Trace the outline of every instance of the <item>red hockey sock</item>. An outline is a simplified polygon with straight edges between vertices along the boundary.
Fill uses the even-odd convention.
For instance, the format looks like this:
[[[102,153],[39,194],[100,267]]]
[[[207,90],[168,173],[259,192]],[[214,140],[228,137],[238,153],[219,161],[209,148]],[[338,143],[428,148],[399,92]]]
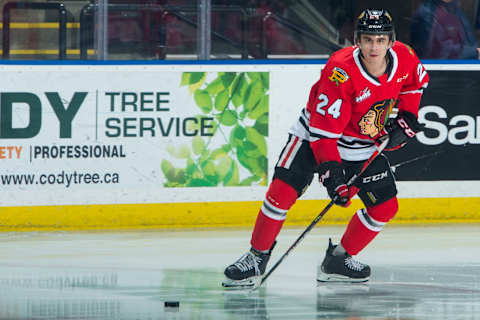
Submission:
[[[395,197],[379,205],[367,208],[367,210],[363,209],[358,210],[356,214],[352,218],[342,238],[341,243],[344,249],[351,255],[356,255],[368,245],[375,237],[389,220],[393,218],[398,210],[398,201]]]
[[[298,195],[295,189],[283,181],[275,178],[271,183],[265,199],[257,217],[251,240],[252,247],[260,251],[270,250],[271,247],[281,229],[286,217],[286,213],[295,202],[298,196]]]

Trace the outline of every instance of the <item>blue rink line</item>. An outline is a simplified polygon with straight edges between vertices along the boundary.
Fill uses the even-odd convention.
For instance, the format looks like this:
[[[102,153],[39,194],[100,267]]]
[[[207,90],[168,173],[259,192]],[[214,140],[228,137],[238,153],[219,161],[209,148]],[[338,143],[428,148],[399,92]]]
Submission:
[[[281,59],[269,60],[264,59],[260,60],[250,60],[108,60],[104,61],[100,60],[35,60],[28,61],[24,60],[6,60],[0,61],[0,65],[257,65],[302,64],[324,64],[328,61],[326,59],[304,60]]]
[[[328,59],[254,59],[250,59],[248,60],[105,60],[107,61],[99,60],[0,60],[0,65],[297,65],[295,64],[304,65],[312,65],[325,64]],[[423,64],[440,64],[447,65],[470,64],[475,65],[480,64],[480,60],[421,60]]]

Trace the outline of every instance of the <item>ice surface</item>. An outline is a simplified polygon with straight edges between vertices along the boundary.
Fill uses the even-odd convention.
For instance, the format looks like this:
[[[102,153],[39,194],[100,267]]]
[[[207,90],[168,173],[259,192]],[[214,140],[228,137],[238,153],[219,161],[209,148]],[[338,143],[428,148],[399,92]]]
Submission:
[[[93,232],[46,232],[0,233],[0,319],[269,319],[480,319],[480,225],[396,226],[389,226],[356,258],[372,267],[372,280],[365,284],[317,284],[315,280],[316,265],[322,259],[330,236],[337,243],[345,227],[326,227],[319,224],[291,253],[258,291],[226,291],[221,286],[223,268],[236,259],[249,248],[250,229],[175,231],[156,230]],[[304,229],[293,228],[282,230],[269,267],[279,258]],[[164,308],[164,301],[180,301],[179,308]]]

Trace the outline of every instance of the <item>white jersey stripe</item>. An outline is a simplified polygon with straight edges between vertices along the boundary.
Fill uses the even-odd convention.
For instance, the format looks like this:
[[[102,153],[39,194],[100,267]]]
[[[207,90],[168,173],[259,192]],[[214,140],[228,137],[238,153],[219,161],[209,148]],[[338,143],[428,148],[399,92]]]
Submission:
[[[384,222],[377,221],[369,216],[365,209],[361,209],[356,212],[356,213],[363,225],[370,230],[376,232],[380,232],[386,223]]]
[[[268,210],[275,213],[278,215],[279,215],[283,216],[287,214],[288,210],[279,208],[272,203],[267,197],[264,201],[264,205],[270,209]]]
[[[419,89],[421,90],[417,90],[405,91],[398,93],[400,94],[415,94],[419,93],[422,94],[423,92],[423,90]]]
[[[290,136],[286,146],[285,147],[276,165],[276,166],[281,167],[282,167],[282,165],[285,161],[290,152],[290,151],[295,143],[295,142],[299,140],[299,138],[295,136]]]
[[[281,221],[282,221],[286,220],[286,216],[280,216],[275,214],[270,211],[267,210],[265,206],[262,206],[261,210],[264,215],[274,220]]]
[[[391,72],[387,81],[388,82],[390,82],[393,78],[397,70],[398,66],[398,59],[397,55],[393,49],[391,48],[390,47],[389,51],[391,54],[393,58],[393,66]]]
[[[302,144],[302,142],[296,136],[295,143],[292,148],[291,151],[287,155],[286,163],[283,166],[284,168],[289,169],[291,165],[291,164],[295,157]]]
[[[343,135],[330,132],[316,128],[312,127],[310,127],[310,132],[314,134],[320,135],[324,137],[331,138],[339,138]],[[310,141],[315,141],[319,139],[319,138],[314,137],[310,137]]]
[[[338,149],[341,159],[348,161],[361,161],[366,160],[376,151],[376,147],[377,146],[373,145],[371,147],[354,149],[346,148],[345,148],[340,145],[338,145]]]
[[[374,142],[374,141],[370,139],[361,139],[361,138],[344,135],[342,135],[341,140],[344,140],[348,142],[356,142],[370,145],[375,143]]]
[[[267,200],[265,200],[261,208],[261,212],[268,217],[274,220],[281,221],[285,220],[286,218],[286,212],[289,210],[283,210],[275,207]]]

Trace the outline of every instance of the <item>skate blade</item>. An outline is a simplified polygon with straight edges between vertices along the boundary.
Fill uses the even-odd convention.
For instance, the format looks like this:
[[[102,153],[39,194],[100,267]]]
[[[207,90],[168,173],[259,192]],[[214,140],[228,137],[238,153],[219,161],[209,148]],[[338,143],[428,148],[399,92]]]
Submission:
[[[257,276],[259,277],[253,277],[246,279],[242,280],[238,280],[226,279],[222,282],[222,286],[226,289],[233,290],[252,289],[257,288],[261,281],[261,276]]]
[[[317,276],[317,282],[324,283],[361,283],[369,281],[369,277],[363,278],[351,278],[346,276],[335,274],[328,274],[320,272]]]

